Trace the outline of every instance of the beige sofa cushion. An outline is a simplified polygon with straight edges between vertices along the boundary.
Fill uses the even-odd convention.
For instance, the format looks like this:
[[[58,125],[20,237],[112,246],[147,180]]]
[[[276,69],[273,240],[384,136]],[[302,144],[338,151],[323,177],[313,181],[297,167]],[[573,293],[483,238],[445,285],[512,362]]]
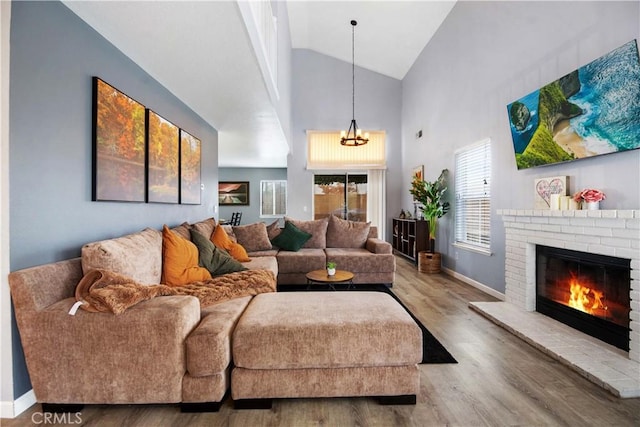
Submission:
[[[190,240],[190,230],[191,226],[188,222],[184,222],[178,226],[171,228],[171,232],[172,231],[181,237],[185,239]]]
[[[158,230],[148,228],[138,232],[117,238],[90,243],[83,246],[81,252],[83,275],[92,269],[100,269],[109,270],[128,277],[141,284],[160,284],[162,275],[162,233]]]
[[[285,217],[285,221],[289,221],[294,225],[301,230],[311,234],[312,236],[303,246],[303,248],[308,248],[323,249],[327,247],[326,239],[326,235],[329,219],[327,218],[316,220],[303,221]]]
[[[272,256],[267,256],[251,257],[250,261],[241,263],[243,266],[251,270],[271,270],[276,278],[278,275],[278,264],[276,258],[276,251],[272,251],[275,252]]]
[[[267,231],[269,240],[272,240],[278,235],[282,232],[282,230],[279,224],[279,220],[277,219],[272,223],[267,226]]]
[[[362,222],[346,220],[331,215],[328,224],[326,242],[327,248],[364,248],[370,231],[370,222]]]
[[[214,218],[210,218],[205,220],[192,224],[192,228],[200,233],[209,239],[213,233],[216,226],[216,222]]]
[[[227,301],[202,309],[202,319],[197,327],[186,340],[186,360],[188,372],[194,377],[212,375],[222,371],[229,366],[231,359],[231,335],[237,321],[252,298],[251,295]]]
[[[279,274],[294,273],[303,273],[305,274],[313,270],[324,269],[326,268],[326,255],[324,249],[317,249],[303,248],[296,252],[288,251],[279,251],[276,256]]]
[[[234,364],[238,367],[257,370],[276,369],[330,368],[414,365],[422,361],[422,332],[406,310],[390,296],[381,292],[281,292],[256,295],[238,322],[232,338]]]
[[[273,249],[269,238],[266,224],[262,222],[255,223],[241,226],[233,226],[233,231],[238,243],[244,247],[247,252],[253,252]]]
[[[363,248],[329,248],[325,249],[327,261],[336,262],[338,269],[350,271],[356,273],[383,273],[395,271],[395,258],[393,254],[375,254]]]

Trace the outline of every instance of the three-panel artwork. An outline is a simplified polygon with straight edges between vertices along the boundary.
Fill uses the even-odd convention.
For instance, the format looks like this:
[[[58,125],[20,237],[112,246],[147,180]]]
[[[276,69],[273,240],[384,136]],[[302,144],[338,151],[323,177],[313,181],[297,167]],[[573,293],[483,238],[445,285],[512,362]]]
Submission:
[[[201,204],[201,141],[197,138],[113,87],[97,77],[93,77],[93,164],[92,201],[113,201],[186,204]]]

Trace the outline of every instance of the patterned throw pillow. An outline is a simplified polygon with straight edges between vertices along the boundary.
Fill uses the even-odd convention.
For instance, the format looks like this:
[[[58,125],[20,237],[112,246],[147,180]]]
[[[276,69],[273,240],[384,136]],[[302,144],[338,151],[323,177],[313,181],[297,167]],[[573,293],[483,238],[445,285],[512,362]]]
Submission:
[[[247,262],[251,260],[243,246],[231,240],[222,226],[217,226],[212,234],[210,239],[215,246],[219,248],[223,248],[225,250],[234,258],[238,261],[243,262]]]
[[[332,248],[364,248],[370,231],[370,222],[363,222],[344,220],[333,215],[332,215],[329,220],[327,231],[327,247]]]
[[[303,246],[303,248],[313,248],[324,249],[327,247],[326,242],[326,235],[328,223],[328,218],[325,218],[317,220],[301,221],[285,217],[285,221],[291,222],[291,223],[301,230],[311,234],[312,236]]]
[[[296,252],[300,250],[303,246],[312,236],[311,234],[301,230],[292,223],[287,221],[284,228],[281,233],[276,236],[272,241],[273,245],[278,247],[283,250]]]
[[[199,265],[205,268],[210,272],[212,276],[217,276],[229,273],[247,270],[243,265],[228,254],[224,249],[218,248],[207,238],[197,231],[190,229],[191,239],[198,249],[199,255]]]
[[[253,252],[273,249],[268,235],[266,224],[261,222],[251,224],[239,226],[233,226],[233,231],[239,244],[243,246],[247,252]]]
[[[171,286],[182,286],[197,281],[201,281],[211,279],[211,275],[208,270],[199,266],[198,261],[198,249],[193,243],[185,239],[169,229],[165,224],[162,231],[163,238],[163,279],[165,284]]]

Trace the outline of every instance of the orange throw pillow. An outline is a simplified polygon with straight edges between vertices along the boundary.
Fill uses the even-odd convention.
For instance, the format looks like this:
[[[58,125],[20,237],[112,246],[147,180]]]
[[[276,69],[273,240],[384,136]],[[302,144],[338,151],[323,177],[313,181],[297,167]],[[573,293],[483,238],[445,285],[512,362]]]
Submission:
[[[204,281],[212,278],[208,270],[198,265],[198,249],[193,243],[185,239],[172,231],[165,225],[163,227],[163,276],[165,284],[171,286],[182,286],[197,281]]]
[[[244,247],[238,243],[232,241],[222,226],[217,226],[212,234],[210,239],[216,246],[225,250],[236,260],[242,262],[247,262],[251,260],[248,255]]]

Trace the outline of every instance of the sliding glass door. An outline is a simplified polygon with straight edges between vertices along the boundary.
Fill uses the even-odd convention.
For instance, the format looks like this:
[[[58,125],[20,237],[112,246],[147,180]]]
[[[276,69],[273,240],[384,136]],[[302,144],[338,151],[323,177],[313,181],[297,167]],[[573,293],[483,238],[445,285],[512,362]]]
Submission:
[[[340,174],[322,175],[318,174],[314,175],[314,219],[318,219],[326,217],[332,214],[344,219],[356,221],[367,221],[367,173],[362,174]]]

